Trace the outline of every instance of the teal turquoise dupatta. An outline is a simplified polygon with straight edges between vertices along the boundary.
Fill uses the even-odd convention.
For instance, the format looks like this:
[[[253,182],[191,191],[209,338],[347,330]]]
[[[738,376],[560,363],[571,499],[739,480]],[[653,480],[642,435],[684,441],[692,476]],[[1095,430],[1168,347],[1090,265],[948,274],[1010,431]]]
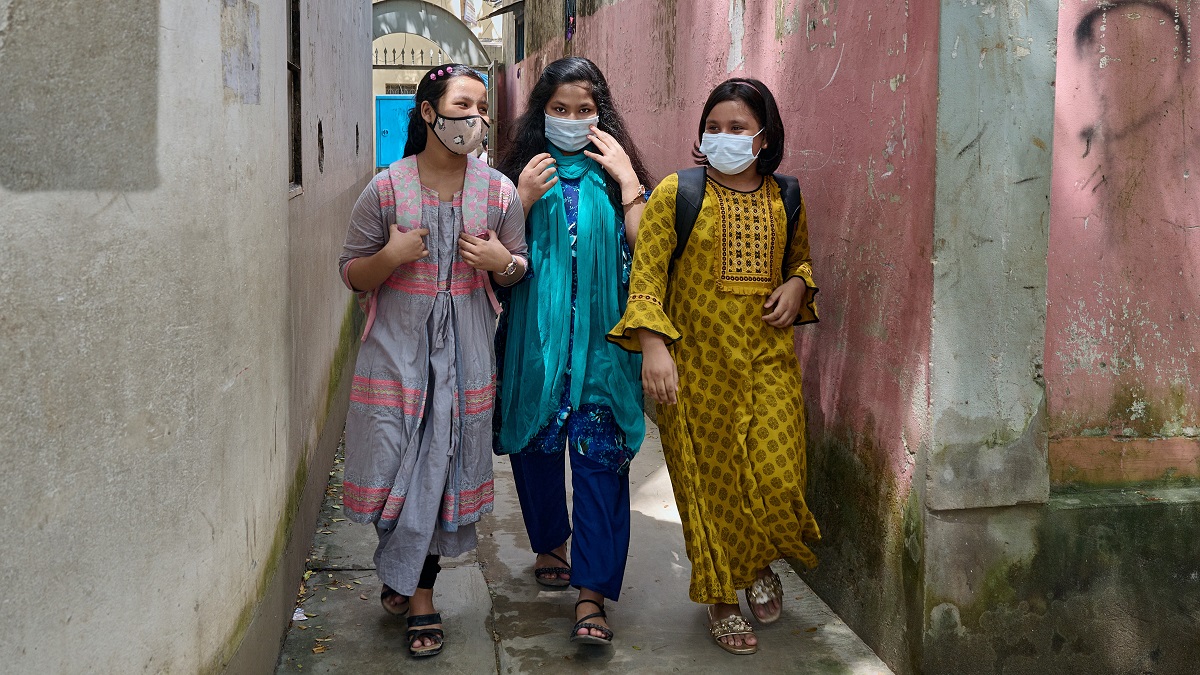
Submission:
[[[533,279],[513,287],[506,316],[508,331],[504,346],[496,453],[505,454],[521,452],[558,411],[568,365],[571,373],[570,400],[572,411],[587,403],[609,406],[626,437],[623,441],[635,453],[639,448],[645,432],[642,407],[641,358],[606,341],[606,332],[620,321],[626,307],[627,289],[622,281],[622,219],[613,208],[605,188],[605,170],[582,153],[565,155],[550,145],[560,179],[581,179],[577,227],[577,268],[578,282],[573,345],[570,349],[572,262],[563,191],[558,182],[532,207],[527,218],[527,235]]]

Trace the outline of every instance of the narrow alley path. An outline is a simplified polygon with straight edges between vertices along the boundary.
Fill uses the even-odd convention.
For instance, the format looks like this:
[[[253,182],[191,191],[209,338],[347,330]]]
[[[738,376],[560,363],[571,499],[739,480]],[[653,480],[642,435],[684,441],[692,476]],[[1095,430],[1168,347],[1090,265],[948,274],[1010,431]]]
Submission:
[[[341,463],[333,473],[319,520],[302,601],[304,621],[293,621],[275,673],[326,673],[361,674],[428,671],[442,673],[533,673],[550,667],[556,673],[722,673],[751,668],[757,673],[890,674],[889,670],[851,630],[783,563],[776,563],[786,591],[783,618],[771,626],[756,628],[762,647],[753,657],[732,656],[712,644],[704,626],[704,608],[687,600],[689,567],[656,427],[648,423],[647,439],[631,471],[632,541],[621,601],[608,603],[609,618],[617,634],[614,648],[578,646],[568,642],[575,592],[544,589],[532,580],[530,553],[506,458],[496,459],[496,513],[482,520],[479,552],[455,559],[444,559],[434,598],[446,622],[446,649],[440,656],[420,662],[409,657],[404,645],[405,622],[385,614],[378,603],[379,585],[373,571],[374,533],[370,527],[350,524],[340,513]]]

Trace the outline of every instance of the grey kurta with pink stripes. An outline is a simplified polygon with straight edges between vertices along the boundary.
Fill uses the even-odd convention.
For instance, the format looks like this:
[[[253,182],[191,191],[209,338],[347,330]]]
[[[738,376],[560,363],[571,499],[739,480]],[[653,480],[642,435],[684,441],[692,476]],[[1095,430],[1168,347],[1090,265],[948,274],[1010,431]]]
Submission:
[[[350,286],[346,271],[355,259],[372,255],[385,245],[389,224],[396,221],[399,231],[427,227],[428,257],[397,269],[367,300],[369,319],[356,364],[346,431],[346,456],[343,504],[349,520],[375,524],[381,541],[374,557],[381,580],[401,594],[412,595],[426,554],[457,556],[476,547],[475,522],[493,507],[491,432],[495,387],[494,335],[497,315],[488,294],[487,277],[467,265],[458,254],[457,238],[464,229],[475,235],[490,228],[514,255],[527,256],[522,208],[509,179],[471,158],[463,191],[451,203],[439,201],[437,194],[420,186],[415,163],[409,157],[381,173],[366,188],[355,207],[340,263],[343,279]]]

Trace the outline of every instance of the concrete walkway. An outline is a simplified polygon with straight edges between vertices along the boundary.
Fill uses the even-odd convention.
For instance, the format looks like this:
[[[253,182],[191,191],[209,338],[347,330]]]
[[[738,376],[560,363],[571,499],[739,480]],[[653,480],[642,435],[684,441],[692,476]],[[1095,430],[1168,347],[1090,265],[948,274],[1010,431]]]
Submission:
[[[534,556],[530,553],[507,459],[496,460],[496,509],[481,525],[479,552],[456,559],[443,559],[434,600],[445,621],[446,647],[439,657],[417,661],[406,654],[404,620],[388,616],[379,605],[379,583],[373,572],[374,533],[371,527],[349,524],[340,513],[341,485],[340,461],[331,478],[309,561],[310,576],[298,603],[308,618],[291,625],[276,672],[361,674],[411,672],[482,674],[549,673],[784,673],[891,674],[887,668],[784,562],[775,564],[785,589],[784,616],[770,627],[756,626],[761,651],[751,656],[732,656],[713,644],[705,628],[705,609],[687,599],[689,565],[656,428],[650,423],[645,444],[631,471],[632,541],[621,601],[607,603],[610,624],[617,634],[613,647],[580,646],[568,642],[577,591],[552,591],[534,583],[531,570]]]

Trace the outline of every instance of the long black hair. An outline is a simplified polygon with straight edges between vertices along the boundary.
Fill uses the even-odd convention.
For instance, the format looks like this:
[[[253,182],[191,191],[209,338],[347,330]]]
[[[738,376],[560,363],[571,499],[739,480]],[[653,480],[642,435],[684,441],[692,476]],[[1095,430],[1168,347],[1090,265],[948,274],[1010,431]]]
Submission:
[[[447,89],[450,80],[460,77],[468,77],[485,84],[483,77],[473,69],[462,64],[452,63],[432,68],[422,76],[416,90],[415,105],[410,114],[406,143],[402,157],[408,157],[424,150],[427,140],[428,126],[421,114],[422,102],[428,101],[436,113],[439,109],[439,104]]]
[[[699,152],[699,143],[705,131],[707,118],[715,106],[722,102],[733,100],[741,101],[749,108],[762,128],[766,147],[762,148],[758,157],[757,173],[764,176],[772,174],[777,170],[783,158],[785,136],[783,123],[775,100],[769,88],[759,80],[750,78],[732,78],[718,85],[711,93],[706,102],[700,119],[696,142],[691,153],[697,165],[708,165],[707,157]]]
[[[591,60],[581,57],[567,57],[554,61],[545,67],[531,93],[525,110],[514,124],[508,148],[498,165],[499,170],[517,184],[522,170],[535,155],[546,152],[547,142],[545,136],[545,107],[559,86],[571,83],[582,83],[587,86],[596,105],[599,118],[598,127],[612,136],[623,148],[640,183],[648,188],[653,187],[653,182],[627,130],[623,119],[616,108],[608,84],[598,67]],[[622,213],[622,198],[620,185],[610,175],[606,182],[606,189],[613,207],[618,213]]]

